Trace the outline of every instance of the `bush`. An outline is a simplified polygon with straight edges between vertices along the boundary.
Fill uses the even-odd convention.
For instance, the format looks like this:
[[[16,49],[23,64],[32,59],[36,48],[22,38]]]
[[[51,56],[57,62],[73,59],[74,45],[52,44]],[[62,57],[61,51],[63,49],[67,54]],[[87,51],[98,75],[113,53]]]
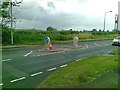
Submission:
[[[11,30],[13,29],[8,29],[7,27],[7,29],[2,31],[2,44],[4,45],[11,44]]]

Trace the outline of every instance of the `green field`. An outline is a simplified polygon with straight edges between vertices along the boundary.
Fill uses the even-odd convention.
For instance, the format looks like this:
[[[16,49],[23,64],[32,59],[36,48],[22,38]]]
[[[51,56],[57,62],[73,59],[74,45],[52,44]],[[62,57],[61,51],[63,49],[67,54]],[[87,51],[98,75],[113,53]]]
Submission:
[[[68,67],[62,68],[60,69],[53,74],[41,83],[38,87],[43,88],[69,88],[88,88],[117,88],[118,86],[118,54],[117,50],[111,53],[116,53],[116,55],[100,56],[90,57],[86,59],[78,61],[79,62],[74,62],[67,66]]]

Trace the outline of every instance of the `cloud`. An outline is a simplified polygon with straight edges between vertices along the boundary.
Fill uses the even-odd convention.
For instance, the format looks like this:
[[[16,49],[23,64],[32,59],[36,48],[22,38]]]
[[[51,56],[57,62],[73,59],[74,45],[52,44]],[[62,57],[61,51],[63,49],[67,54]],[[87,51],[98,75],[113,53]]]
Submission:
[[[14,16],[18,19],[22,19],[22,22],[18,22],[20,25],[17,24],[17,28],[32,28],[41,29],[45,29],[49,26],[52,26],[56,28],[63,29],[67,29],[71,28],[76,29],[91,29],[95,28],[98,29],[102,29],[103,25],[103,19],[105,11],[110,10],[111,8],[115,11],[116,11],[117,6],[116,8],[113,8],[111,5],[113,4],[114,7],[117,3],[118,2],[113,2],[114,0],[109,0],[109,2],[108,4],[107,1],[100,0],[102,1],[92,0],[55,0],[48,0],[40,1],[38,0],[29,2],[26,0],[26,2],[22,3],[19,9],[18,8],[19,13],[18,13]],[[114,25],[114,14],[115,13],[117,12],[114,12],[113,14],[107,14],[106,22],[107,27],[109,27],[109,29],[112,29]],[[24,26],[26,22],[26,24],[28,25]],[[106,3],[107,3],[107,7],[106,8]]]

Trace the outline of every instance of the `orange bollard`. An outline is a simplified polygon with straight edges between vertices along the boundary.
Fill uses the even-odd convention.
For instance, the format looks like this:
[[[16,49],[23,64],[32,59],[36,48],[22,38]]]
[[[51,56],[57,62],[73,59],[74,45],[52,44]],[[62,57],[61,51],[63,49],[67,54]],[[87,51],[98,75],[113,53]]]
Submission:
[[[52,50],[52,46],[51,41],[49,46],[50,50]]]

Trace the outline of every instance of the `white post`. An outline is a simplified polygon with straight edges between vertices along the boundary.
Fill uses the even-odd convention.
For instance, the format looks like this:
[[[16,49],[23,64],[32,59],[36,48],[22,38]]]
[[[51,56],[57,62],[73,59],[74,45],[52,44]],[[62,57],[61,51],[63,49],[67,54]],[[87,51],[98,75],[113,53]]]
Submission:
[[[78,45],[78,37],[73,37],[73,46],[77,47]]]

